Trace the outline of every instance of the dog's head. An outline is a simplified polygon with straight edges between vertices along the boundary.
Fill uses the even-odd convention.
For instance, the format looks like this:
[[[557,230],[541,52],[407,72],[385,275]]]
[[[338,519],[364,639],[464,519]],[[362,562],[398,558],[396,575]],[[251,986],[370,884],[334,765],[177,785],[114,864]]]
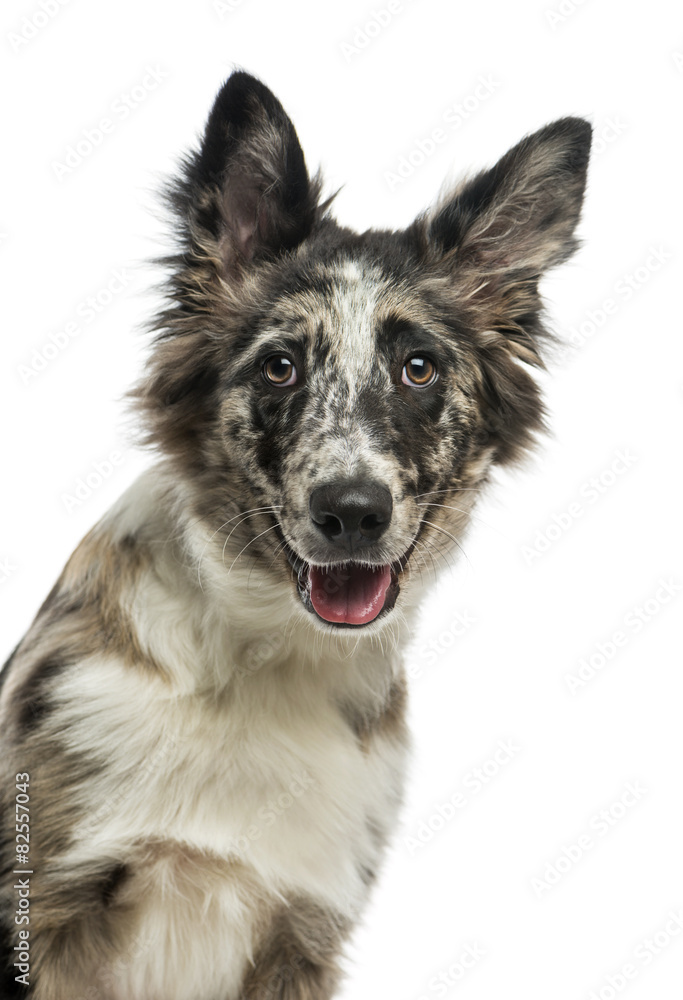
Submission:
[[[219,93],[198,152],[186,161],[182,178],[169,190],[181,247],[172,258],[168,307],[161,316],[149,375],[138,391],[151,435],[191,485],[195,507],[229,566],[255,559],[266,573],[290,580],[293,606],[311,613],[321,629],[380,627],[413,586],[412,567],[432,564],[459,542],[476,496],[493,464],[516,461],[542,426],[542,403],[529,366],[540,366],[543,337],[538,282],[545,271],[571,255],[583,194],[592,130],[582,119],[564,118],[523,139],[491,169],[472,177],[404,231],[356,233],[338,226],[320,202],[320,181],[309,177],[295,130],[275,96],[253,77],[235,72]]]

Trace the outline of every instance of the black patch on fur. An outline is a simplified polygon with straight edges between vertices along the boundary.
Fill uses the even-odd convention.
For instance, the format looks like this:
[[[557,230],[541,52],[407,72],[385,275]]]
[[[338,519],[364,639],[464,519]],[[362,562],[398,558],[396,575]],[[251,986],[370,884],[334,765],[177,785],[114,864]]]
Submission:
[[[15,692],[13,701],[14,715],[19,732],[23,735],[35,729],[45,717],[50,707],[49,697],[47,690],[49,683],[65,669],[67,663],[57,654],[53,654],[37,662],[20,688]]]
[[[15,926],[10,929],[3,922],[0,926],[0,997],[4,1000],[25,1000],[30,995],[25,986],[15,980],[18,970],[14,968],[15,956],[14,946],[18,943],[17,931],[21,928]]]
[[[369,887],[376,881],[377,875],[377,871],[365,865],[360,865],[358,869],[360,877],[364,884]]]
[[[125,863],[119,863],[113,867],[109,873],[105,876],[103,881],[100,886],[100,895],[105,908],[111,906],[115,900],[118,890],[130,875],[128,867]]]
[[[253,965],[247,973],[241,987],[240,996],[245,1000],[264,1000],[271,997],[283,1000],[302,1000],[315,997],[330,998],[335,994],[341,975],[337,959],[340,947],[349,930],[346,920],[326,913],[313,902],[294,900],[273,919],[261,947],[255,955]]]
[[[189,396],[193,399],[210,397],[217,383],[218,379],[216,370],[208,364],[202,365],[193,365],[187,372],[184,379],[175,381],[167,387],[163,402],[168,407],[177,407],[185,402]]]

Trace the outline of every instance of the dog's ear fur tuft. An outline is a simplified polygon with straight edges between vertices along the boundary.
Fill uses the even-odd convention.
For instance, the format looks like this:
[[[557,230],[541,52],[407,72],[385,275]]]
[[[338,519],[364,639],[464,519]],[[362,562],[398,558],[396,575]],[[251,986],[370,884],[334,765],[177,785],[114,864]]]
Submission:
[[[424,257],[447,284],[455,305],[467,318],[473,332],[481,374],[480,390],[486,404],[487,428],[498,462],[515,462],[533,442],[532,433],[543,429],[543,409],[536,383],[518,362],[542,367],[541,345],[550,337],[543,323],[538,284],[544,272],[566,260],[579,246],[574,234],[583,201],[592,131],[588,122],[578,118],[563,118],[525,138],[500,159],[495,166],[465,181],[430,213],[416,220],[415,226]]]
[[[225,275],[233,276],[252,260],[293,249],[308,235],[316,219],[321,184],[319,178],[310,179],[294,127],[277,98],[256,78],[240,71],[232,74],[219,92],[209,117],[199,151],[186,162],[184,178],[172,194],[173,206],[185,217],[186,233],[199,250],[205,250],[206,235],[217,241]]]
[[[579,220],[585,187],[592,129],[584,119],[567,117],[550,124],[522,140],[491,168],[462,183],[423,222],[428,249],[449,269],[460,301],[478,314],[481,329],[503,329],[510,324],[514,326],[541,308],[537,293],[538,280],[545,271],[567,259],[579,245],[573,233]],[[533,336],[525,346],[533,349]]]
[[[470,268],[499,279],[511,276],[537,277],[572,254],[577,245],[573,233],[578,221],[583,198],[591,141],[591,126],[582,118],[565,118],[552,123],[524,139],[504,155],[495,166],[466,181],[435,210],[429,223],[429,239],[446,254],[455,253],[454,263],[459,269]]]
[[[591,126],[582,118],[564,118],[548,125],[524,139],[504,155],[496,165],[464,183],[439,206],[431,218],[429,236],[445,253],[456,250],[458,266],[475,266],[492,274],[522,273],[527,276],[536,276],[567,258],[577,246],[572,236],[579,217],[583,198],[591,141]]]
[[[147,423],[146,443],[158,443],[167,454],[198,455],[197,441],[206,439],[215,413],[215,390],[222,362],[221,346],[230,323],[236,330],[258,293],[246,279],[257,263],[294,249],[309,233],[329,203],[319,206],[320,177],[310,179],[295,129],[278,100],[260,81],[243,72],[234,72],[218,93],[198,151],[184,160],[182,174],[165,190],[165,199],[173,213],[177,252],[159,260],[171,270],[165,288],[167,304],[151,325],[157,335],[145,378],[131,394]]]

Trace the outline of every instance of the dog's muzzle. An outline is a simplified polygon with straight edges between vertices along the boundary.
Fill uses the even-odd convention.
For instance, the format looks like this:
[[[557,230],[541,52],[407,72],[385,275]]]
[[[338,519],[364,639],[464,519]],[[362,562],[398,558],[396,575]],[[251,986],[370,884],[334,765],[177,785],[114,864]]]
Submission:
[[[326,622],[337,625],[360,626],[368,624],[394,605],[398,592],[398,575],[402,567],[398,564],[376,564],[370,551],[390,525],[393,508],[391,492],[380,483],[369,481],[345,481],[319,486],[312,491],[309,504],[310,520],[324,540],[330,559],[330,565],[310,565],[302,561],[296,566],[299,592],[304,604]]]

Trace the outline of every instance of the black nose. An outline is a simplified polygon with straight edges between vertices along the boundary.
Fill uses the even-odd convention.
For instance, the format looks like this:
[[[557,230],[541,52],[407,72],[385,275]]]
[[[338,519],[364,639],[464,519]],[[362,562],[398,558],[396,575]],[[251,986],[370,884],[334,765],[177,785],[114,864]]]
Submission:
[[[377,541],[389,525],[392,513],[392,497],[390,491],[379,483],[367,482],[339,482],[315,488],[310,495],[310,515],[312,520],[329,541],[350,552]]]

